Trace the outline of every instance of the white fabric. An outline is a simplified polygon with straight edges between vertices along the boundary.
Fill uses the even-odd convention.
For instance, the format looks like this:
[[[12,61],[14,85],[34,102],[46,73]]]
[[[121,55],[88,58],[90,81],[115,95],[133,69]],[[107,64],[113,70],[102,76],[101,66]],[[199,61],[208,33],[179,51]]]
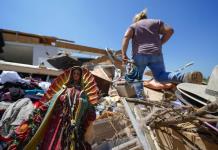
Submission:
[[[11,104],[11,102],[9,102],[1,101],[0,104],[0,110],[6,110]]]
[[[3,71],[1,75],[0,76],[0,83],[5,84],[3,83],[9,82],[16,83],[17,82],[24,83],[28,83],[31,81],[23,79],[22,79],[17,72],[13,71]]]
[[[41,82],[37,85],[40,87],[45,91],[47,91],[51,84],[50,82]]]

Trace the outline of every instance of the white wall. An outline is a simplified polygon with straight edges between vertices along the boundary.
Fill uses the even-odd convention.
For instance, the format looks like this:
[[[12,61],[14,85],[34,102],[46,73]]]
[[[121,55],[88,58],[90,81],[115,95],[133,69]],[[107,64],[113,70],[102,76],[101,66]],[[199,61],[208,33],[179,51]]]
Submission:
[[[33,65],[40,65],[40,63],[44,62],[45,66],[48,67],[53,67],[46,61],[48,57],[53,57],[51,56],[57,55],[58,51],[60,50],[62,50],[56,47],[51,46],[39,45],[35,45],[33,48]],[[47,52],[49,55],[49,56],[46,54]]]

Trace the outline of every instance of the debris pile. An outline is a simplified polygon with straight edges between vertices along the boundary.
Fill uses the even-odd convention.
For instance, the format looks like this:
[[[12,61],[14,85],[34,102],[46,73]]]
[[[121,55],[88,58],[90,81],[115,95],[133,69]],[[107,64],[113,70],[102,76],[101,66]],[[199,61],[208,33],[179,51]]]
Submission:
[[[84,52],[102,54],[95,59],[80,59],[71,57],[69,53],[62,53],[56,57],[49,57],[47,61],[57,69],[46,68],[42,63],[41,67],[8,62],[0,61],[0,68],[1,72],[0,81],[0,149],[74,149],[85,150],[89,149],[98,150],[120,150],[163,149],[172,150],[176,149],[180,150],[189,149],[217,149],[218,145],[218,98],[218,66],[216,66],[207,85],[192,84],[184,83],[176,85],[171,83],[159,83],[153,79],[145,81],[131,81],[125,80],[124,74],[132,68],[124,68],[120,60],[120,51],[115,51],[108,49],[104,51],[97,49],[74,44],[75,42],[58,39],[53,37],[49,37],[4,30],[3,36],[6,40],[13,42],[22,42],[30,44],[44,44],[58,48],[80,50]],[[5,75],[7,70],[17,71],[19,74],[15,72]],[[146,72],[146,76],[152,76],[152,72]],[[138,93],[137,89],[144,89]],[[23,79],[18,75],[23,75]],[[37,74],[34,78],[33,74]]]

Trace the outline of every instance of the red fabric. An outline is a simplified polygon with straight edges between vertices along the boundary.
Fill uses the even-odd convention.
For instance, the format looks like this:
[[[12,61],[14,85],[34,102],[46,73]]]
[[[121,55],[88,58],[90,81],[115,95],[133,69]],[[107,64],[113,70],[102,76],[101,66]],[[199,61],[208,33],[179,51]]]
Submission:
[[[56,105],[56,107],[54,111],[51,119],[49,123],[49,127],[48,125],[46,132],[45,133],[44,139],[43,137],[42,142],[40,149],[43,150],[48,150],[49,147],[53,144],[55,136],[56,136],[58,131],[59,131],[60,127],[61,116],[60,116],[62,109],[62,107]],[[55,132],[54,130],[55,128]]]
[[[48,150],[51,150],[55,140],[57,136],[59,130],[61,130],[60,126],[61,124],[62,119],[59,119],[58,123],[55,130],[52,138],[49,146]]]
[[[64,129],[62,127],[61,132],[57,140],[56,145],[54,145],[55,150],[61,150],[62,148],[62,144],[61,146],[63,134]],[[66,136],[65,138],[67,138]],[[65,144],[64,146],[66,146]]]
[[[0,141],[6,142],[10,142],[12,140],[9,136],[8,138],[2,137],[0,134]]]

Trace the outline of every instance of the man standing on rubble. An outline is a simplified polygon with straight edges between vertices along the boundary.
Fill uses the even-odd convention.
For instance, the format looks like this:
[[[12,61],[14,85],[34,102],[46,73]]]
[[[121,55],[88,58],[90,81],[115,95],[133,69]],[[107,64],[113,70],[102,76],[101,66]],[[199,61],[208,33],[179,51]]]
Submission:
[[[132,57],[136,66],[138,74],[136,77],[135,74],[126,75],[128,79],[136,79],[141,80],[143,76],[144,71],[147,66],[150,68],[155,79],[160,82],[172,82],[176,83],[185,82],[201,83],[203,77],[201,73],[199,72],[185,73],[185,74],[177,72],[166,72],[162,52],[162,45],[168,41],[174,32],[173,28],[170,27],[160,20],[154,19],[147,19],[147,13],[144,9],[143,11],[137,14],[134,18],[133,23],[128,28],[124,36],[122,44],[122,60],[125,65],[128,59],[126,53],[130,39],[132,40]]]

